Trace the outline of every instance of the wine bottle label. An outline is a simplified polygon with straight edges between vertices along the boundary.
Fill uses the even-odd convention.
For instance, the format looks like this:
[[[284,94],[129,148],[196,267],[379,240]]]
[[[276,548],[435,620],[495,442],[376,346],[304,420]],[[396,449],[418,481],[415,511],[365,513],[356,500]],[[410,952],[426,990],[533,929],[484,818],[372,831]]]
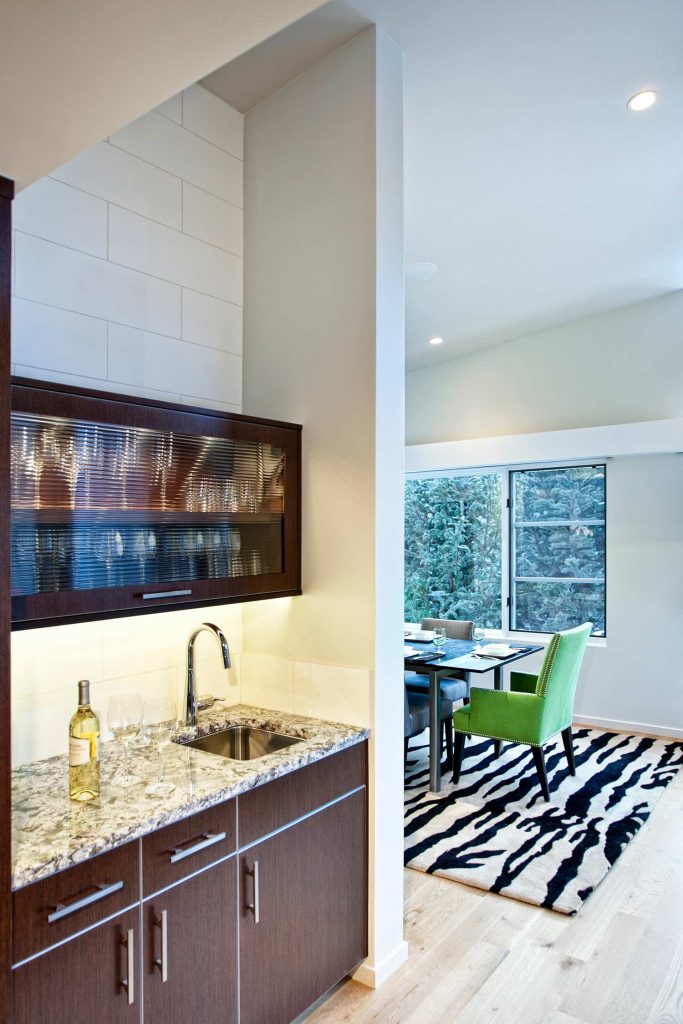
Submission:
[[[69,767],[76,767],[89,764],[90,758],[90,742],[89,738],[81,738],[69,736]]]

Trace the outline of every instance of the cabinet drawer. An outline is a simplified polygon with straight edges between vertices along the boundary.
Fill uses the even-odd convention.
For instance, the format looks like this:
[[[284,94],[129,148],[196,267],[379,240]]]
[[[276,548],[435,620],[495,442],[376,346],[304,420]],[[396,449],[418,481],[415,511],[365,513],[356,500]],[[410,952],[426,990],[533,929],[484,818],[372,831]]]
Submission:
[[[237,798],[239,811],[239,845],[244,846],[358,787],[366,784],[367,774],[366,760],[367,754],[367,742],[362,742],[298,770],[286,776],[258,787]]]
[[[135,841],[91,859],[16,891],[13,895],[13,958],[15,963],[90,926],[139,900],[139,843]]]
[[[236,847],[236,816],[235,801],[231,800],[184,819],[143,838],[143,895],[147,896],[218,860],[234,851]]]

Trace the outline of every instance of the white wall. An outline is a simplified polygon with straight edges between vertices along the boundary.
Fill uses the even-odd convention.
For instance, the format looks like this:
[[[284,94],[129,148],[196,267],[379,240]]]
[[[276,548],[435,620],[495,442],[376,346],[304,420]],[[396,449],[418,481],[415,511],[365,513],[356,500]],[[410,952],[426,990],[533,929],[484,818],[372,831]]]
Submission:
[[[402,669],[396,639],[401,629],[403,378],[401,55],[387,38],[371,29],[246,114],[245,412],[268,409],[272,416],[303,422],[303,595],[287,604],[268,602],[244,606],[243,659],[256,658],[261,674],[243,687],[258,700],[288,709],[371,723],[370,956],[360,975],[365,982],[378,983],[406,956],[402,935],[402,710],[395,696]]]
[[[14,203],[14,244],[12,361],[14,373],[79,385],[237,411],[241,409],[243,236],[243,116],[198,85],[192,87],[20,193]]]
[[[409,445],[469,438],[476,438],[680,417],[683,413],[683,290],[594,317],[590,317],[406,374],[406,438]]]
[[[239,411],[241,407],[242,349],[242,115],[196,85],[21,193],[15,201],[15,246],[12,356],[15,373],[77,385]],[[233,669],[227,675],[209,638],[198,640],[200,689],[225,696],[230,704],[240,701],[241,607],[234,606],[165,613],[14,633],[12,638],[13,760],[17,764],[66,750],[67,724],[75,704],[77,679],[91,678],[94,704],[105,720],[108,696],[130,690],[150,696],[163,692],[180,695],[184,681],[185,640],[191,629],[205,616],[224,628],[233,652]]]

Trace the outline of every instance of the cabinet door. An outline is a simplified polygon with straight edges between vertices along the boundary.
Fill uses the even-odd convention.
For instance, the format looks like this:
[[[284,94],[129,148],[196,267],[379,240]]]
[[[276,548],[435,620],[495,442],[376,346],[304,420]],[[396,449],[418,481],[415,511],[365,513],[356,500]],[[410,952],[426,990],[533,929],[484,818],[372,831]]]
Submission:
[[[109,1024],[136,1024],[140,1017],[138,967],[139,909],[134,909],[41,955],[14,970],[14,1024],[92,1024],[96,1021],[105,1021]]]
[[[237,996],[236,857],[205,871],[148,900],[143,904],[144,944],[143,960],[145,1021],[152,1024],[231,1024],[237,1022]]]
[[[241,1024],[287,1024],[354,968],[367,954],[366,796],[364,790],[354,793],[252,848],[240,857],[240,988]]]

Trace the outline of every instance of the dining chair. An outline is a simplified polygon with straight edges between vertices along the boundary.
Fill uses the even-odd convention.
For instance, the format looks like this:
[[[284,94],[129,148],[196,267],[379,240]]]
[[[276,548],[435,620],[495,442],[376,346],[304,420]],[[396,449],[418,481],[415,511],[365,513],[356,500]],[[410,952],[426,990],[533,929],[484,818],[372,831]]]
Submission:
[[[469,700],[469,673],[454,670],[447,676],[440,679],[440,689],[441,695],[453,703],[463,700],[466,704]],[[455,620],[428,618],[423,618],[420,626],[424,630],[432,630],[436,627],[443,626],[446,631],[446,638],[451,639],[471,640],[474,626],[473,620]],[[428,673],[426,666],[421,672],[418,667],[415,672],[405,673],[404,677],[406,686],[410,693],[428,693],[429,688]]]
[[[404,772],[407,766],[407,759],[410,739],[420,734],[429,727],[429,699],[427,695],[410,693],[404,687]],[[445,738],[447,753],[447,764],[452,766],[453,750],[453,706],[451,702],[442,696],[440,712],[440,730]]]
[[[471,688],[470,704],[456,710],[453,716],[455,739],[453,782],[459,783],[466,736],[471,735],[489,737],[495,740],[524,744],[531,747],[543,795],[546,801],[550,800],[546,767],[542,748],[544,743],[556,734],[561,733],[571,776],[575,774],[575,767],[571,726],[575,691],[587,643],[592,630],[592,623],[588,622],[573,629],[556,633],[549,643],[539,675],[511,671],[509,691]]]

